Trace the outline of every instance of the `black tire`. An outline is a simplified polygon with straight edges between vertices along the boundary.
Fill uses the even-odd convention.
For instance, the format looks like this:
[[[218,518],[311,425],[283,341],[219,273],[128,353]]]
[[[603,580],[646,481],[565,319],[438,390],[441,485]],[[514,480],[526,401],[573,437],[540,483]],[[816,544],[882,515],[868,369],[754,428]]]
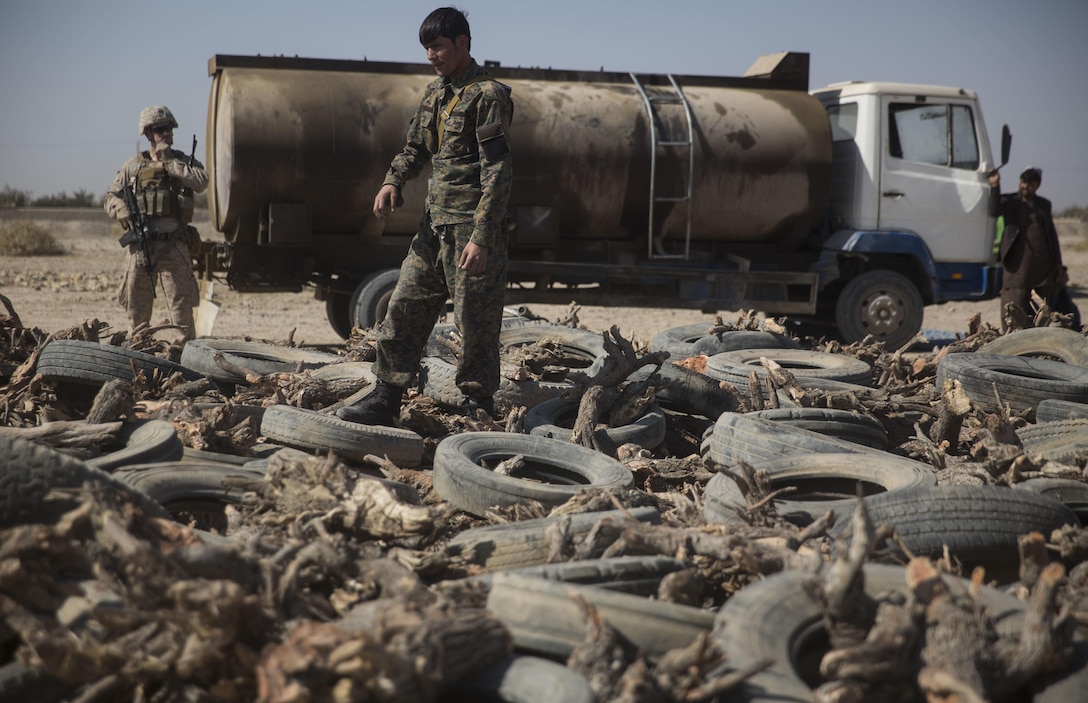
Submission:
[[[421,465],[423,450],[423,439],[417,433],[398,428],[366,425],[344,421],[337,416],[285,405],[276,405],[266,408],[261,424],[261,434],[278,443],[292,447],[314,451],[326,452],[331,451],[344,460],[362,463],[367,455],[384,456],[400,467],[417,467]]]
[[[242,368],[261,375],[277,373],[291,373],[319,368],[332,363],[342,361],[342,357],[331,353],[261,342],[213,338],[203,338],[187,342],[181,356],[182,364],[218,382],[231,383],[247,383],[245,376],[229,372],[219,367],[215,362],[215,353],[221,353],[225,359]]]
[[[176,373],[181,375],[185,380],[197,380],[202,377],[198,371],[156,356],[122,347],[80,340],[55,340],[42,347],[35,371],[49,379],[99,386],[114,379],[129,382],[134,380],[134,367],[142,371],[151,379],[157,378],[164,379]]]
[[[1024,452],[1041,455],[1047,460],[1072,464],[1079,456],[1088,456],[1088,418],[1081,419],[1041,422],[1020,428],[1016,432],[1023,445]]]
[[[185,448],[174,426],[169,422],[161,420],[143,420],[123,424],[114,444],[118,447],[105,454],[86,460],[87,465],[109,472],[131,464],[165,461],[174,461],[182,458]]]
[[[912,555],[941,558],[946,544],[952,556],[964,562],[968,569],[977,566],[986,567],[987,577],[1009,582],[1017,578],[1018,538],[1031,531],[1047,535],[1066,524],[1079,526],[1079,519],[1070,509],[1051,497],[997,486],[941,485],[914,488],[876,495],[865,500],[871,519],[875,525],[892,524]],[[849,521],[843,521],[833,528],[832,535],[846,538],[849,532]]]
[[[526,413],[524,420],[524,427],[530,434],[570,442],[573,432],[573,424],[577,417],[579,406],[578,402],[556,398],[530,408]],[[652,404],[641,417],[629,424],[605,429],[604,433],[610,442],[616,446],[631,443],[650,449],[657,447],[664,440],[666,433],[666,418],[660,407]]]
[[[960,382],[966,395],[981,409],[990,413],[999,411],[994,392],[995,385],[1002,401],[1016,411],[1034,410],[1044,399],[1057,399],[1075,402],[1088,402],[1088,368],[1034,357],[976,353],[949,353],[938,362],[936,382],[938,388],[942,388],[945,381],[954,379]]]
[[[691,369],[666,362],[656,371],[660,382],[657,386],[655,400],[661,407],[679,412],[702,416],[714,421],[724,412],[731,412],[738,409],[739,403],[736,396],[722,386],[721,382]],[[652,367],[642,367],[628,377],[630,382],[645,380],[656,370]]]
[[[630,486],[634,480],[630,470],[616,460],[587,448],[548,438],[496,432],[469,432],[448,436],[440,442],[435,452],[433,486],[437,494],[457,508],[476,515],[483,515],[493,506],[509,506],[534,499],[547,507],[563,503],[580,490],[589,487],[606,488]],[[496,462],[521,454],[527,462],[527,468],[517,475],[499,475],[479,464],[485,460]]]
[[[875,417],[855,411],[829,408],[787,408],[762,409],[748,414],[751,416],[788,424],[871,448],[883,450],[887,448],[888,436],[882,424]]]
[[[711,356],[720,353],[760,348],[765,349],[777,348],[782,349],[799,349],[799,343],[793,338],[784,334],[750,330],[735,330],[703,336],[692,345],[692,349],[695,354]]]
[[[1075,402],[1048,398],[1040,401],[1036,409],[1036,422],[1045,422],[1078,419],[1088,419],[1088,403]]]
[[[660,331],[652,337],[649,347],[652,352],[667,351],[670,355],[670,360],[675,361],[698,355],[711,355],[722,352],[756,348],[798,348],[798,342],[787,335],[753,330],[734,330],[713,334],[707,331],[713,327],[713,323],[693,323]]]
[[[845,342],[849,343],[863,340],[869,334],[879,341],[884,341],[888,351],[895,351],[912,340],[921,329],[924,316],[924,300],[915,285],[905,276],[890,270],[874,270],[864,272],[849,281],[838,296],[835,313],[837,327]]]
[[[242,488],[224,486],[224,480],[228,477],[241,477],[256,481],[263,481],[265,473],[236,465],[213,462],[156,462],[129,466],[113,474],[116,479],[141,491],[160,504],[177,519],[187,522],[194,519],[200,529],[215,530],[221,533],[227,530],[226,506],[239,504],[245,492]]]
[[[465,397],[455,383],[457,367],[443,358],[429,356],[422,358],[419,377],[420,392],[447,409],[463,409]],[[558,397],[565,392],[574,388],[573,382],[568,380],[554,382],[544,381],[515,381],[502,377],[498,391],[493,396],[496,403],[505,403],[512,407],[524,406],[530,408],[541,403]]]
[[[493,570],[505,570],[546,564],[550,550],[550,541],[546,532],[564,518],[551,517],[491,525],[464,530],[451,539],[445,549],[446,555],[458,557]],[[632,520],[656,525],[660,520],[660,513],[652,507],[642,507],[622,511],[618,510],[575,514],[569,517],[568,531],[574,538],[583,537],[602,520],[610,520],[621,524]]]
[[[167,513],[151,498],[114,478],[109,474],[50,448],[14,437],[0,435],[0,529],[25,524],[52,523],[64,513],[80,504],[76,491],[55,491],[59,488],[76,489],[89,484],[100,490],[119,494],[150,515],[168,518]]]
[[[500,332],[500,344],[505,347],[516,347],[536,343],[543,339],[556,341],[563,355],[556,363],[566,366],[575,372],[582,373],[591,378],[600,370],[607,355],[601,333],[533,320],[526,318],[508,318],[503,322]]]
[[[849,517],[857,505],[856,495],[859,485],[865,497],[917,487],[936,485],[936,475],[928,465],[891,454],[825,453],[793,455],[758,464],[753,467],[767,473],[773,490],[791,486],[799,489],[774,502],[779,514],[792,522],[806,525],[830,510],[834,510],[840,519]],[[743,523],[731,506],[744,506],[745,500],[737,484],[725,474],[717,474],[706,484],[703,516],[712,523]]]
[[[42,669],[28,667],[15,659],[0,666],[0,701],[24,701],[38,703],[61,703],[72,699],[68,696],[77,688],[77,684],[72,684],[52,676]]]
[[[809,594],[805,586],[806,574],[798,570],[786,570],[748,585],[731,597],[719,610],[712,636],[721,648],[730,669],[739,669],[746,663],[764,660],[773,662],[771,667],[747,679],[729,692],[729,700],[738,703],[764,703],[813,700],[812,690],[820,684],[818,666],[828,647],[823,609]],[[992,587],[981,586],[978,597],[998,631],[1012,638],[1020,638],[1026,606],[1023,601]],[[900,566],[868,564],[863,567],[865,593],[880,601],[908,595],[905,570]],[[1076,700],[1077,685],[1084,689],[1087,670],[1083,668],[1033,699],[1036,703]],[[967,592],[972,586],[965,580],[944,575],[945,582],[956,581],[960,592]]]
[[[995,339],[979,348],[976,352],[988,354],[997,354],[1021,356],[1056,356],[1063,362],[1083,367],[1088,367],[1088,337],[1069,329],[1050,327],[1039,327],[1013,331]]]
[[[694,567],[692,563],[670,557],[654,555],[650,556],[627,556],[545,564],[514,569],[505,572],[553,581],[595,586],[606,589],[650,598],[657,594],[662,579],[669,574]],[[490,574],[478,578],[490,582]]]
[[[530,656],[513,656],[474,673],[464,679],[445,686],[438,700],[442,703],[477,703],[484,701],[495,703],[596,703],[597,698],[585,676],[560,663],[547,659]]]
[[[1063,479],[1039,478],[1029,480],[1015,485],[1014,488],[1049,496],[1071,509],[1081,521],[1082,524],[1088,524],[1088,483],[1079,480]]]
[[[349,338],[353,329],[352,320],[351,303],[352,295],[343,293],[330,292],[325,302],[326,316],[331,327],[338,336],[345,340]]]
[[[388,308],[389,302],[400,276],[400,269],[388,269],[373,273],[364,279],[356,288],[349,302],[349,307],[351,316],[350,320],[352,325],[364,330],[370,329],[385,318]]]
[[[662,330],[653,335],[649,343],[649,351],[654,352],[668,352],[672,361],[676,361],[696,355],[693,348],[696,342],[709,334],[709,330],[713,327],[713,322],[700,322],[675,327]]]
[[[859,453],[881,456],[883,452],[798,427],[752,416],[753,414],[722,413],[714,425],[707,443],[707,458],[720,465],[731,467],[742,461],[756,467],[764,462],[796,454],[833,453]]]
[[[651,656],[658,656],[670,650],[688,646],[701,634],[710,630],[714,621],[714,614],[707,610],[644,598],[599,587],[558,582],[506,572],[493,574],[486,608],[498,617],[512,634],[516,650],[564,658],[585,641],[586,626],[584,613],[573,597],[577,594],[593,605],[609,624],[637,649]]]
[[[867,386],[871,386],[873,372],[871,366],[864,361],[842,354],[836,354],[796,349],[749,349],[722,353],[707,357],[706,372],[708,376],[728,382],[739,388],[748,388],[748,376],[753,370],[762,384],[768,373],[759,360],[764,357],[775,362],[800,379],[807,378],[831,380]]]

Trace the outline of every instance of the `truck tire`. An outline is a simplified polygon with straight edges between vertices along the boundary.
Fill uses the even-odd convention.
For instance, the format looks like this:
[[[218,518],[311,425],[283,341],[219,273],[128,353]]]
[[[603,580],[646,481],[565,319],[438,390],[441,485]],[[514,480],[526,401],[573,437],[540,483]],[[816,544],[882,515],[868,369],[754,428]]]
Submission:
[[[340,337],[345,340],[350,337],[353,326],[352,321],[351,294],[334,292],[330,291],[325,302],[326,314],[327,319],[334,332]]]
[[[388,308],[389,301],[400,277],[400,269],[388,269],[371,274],[360,283],[351,297],[349,305],[352,326],[365,330],[371,328],[385,318]]]
[[[823,609],[805,587],[806,574],[799,570],[785,570],[744,587],[719,608],[712,637],[722,649],[729,670],[738,670],[746,663],[764,660],[773,662],[770,668],[756,674],[728,692],[728,700],[738,703],[768,703],[786,701],[813,701],[813,688],[819,684],[803,674],[804,662],[819,662],[828,648]],[[1088,669],[1083,666],[1083,641],[1077,641],[1076,662],[1057,676],[1027,685],[1035,695],[1023,697],[1036,703],[1053,703],[1076,699],[1078,690],[1085,690]],[[978,591],[978,598],[1000,633],[1018,638],[1023,627],[1027,606],[1024,602],[995,588],[983,585]],[[908,591],[905,568],[893,565],[867,564],[863,567],[865,593],[880,601],[906,596]],[[968,592],[971,584],[966,580],[943,574],[945,583],[955,583],[954,592]]]
[[[846,343],[860,341],[871,334],[879,341],[885,341],[887,351],[895,351],[907,343],[921,330],[924,314],[924,303],[921,295],[913,283],[906,277],[893,271],[882,269],[864,272],[849,281],[840,293],[836,303],[836,324]]]
[[[872,385],[872,367],[864,361],[844,354],[837,354],[797,349],[747,349],[720,353],[708,357],[706,365],[707,376],[726,381],[740,388],[747,388],[749,374],[754,370],[762,383],[768,373],[760,362],[761,356],[775,362],[798,378],[820,378],[868,386]]]
[[[555,398],[530,408],[524,417],[524,428],[532,435],[547,437],[569,442],[573,434],[573,425],[577,417],[579,406],[578,401],[568,401],[561,398]],[[646,409],[645,413],[633,422],[626,425],[606,428],[603,432],[615,446],[631,443],[650,449],[657,447],[666,437],[666,418],[660,407],[653,405]]]
[[[245,492],[242,488],[224,485],[224,480],[229,476],[259,481],[264,479],[265,472],[232,464],[225,464],[213,461],[166,461],[131,465],[113,473],[114,478],[147,494],[177,518],[182,513],[186,514],[185,521],[194,520],[200,529],[213,529],[222,534],[226,533],[228,527],[225,506],[239,504]]]
[[[420,393],[430,398],[446,409],[464,410],[465,397],[455,383],[457,366],[442,358],[429,356],[422,359],[419,374],[419,383]],[[504,403],[514,407],[524,406],[530,408],[541,403],[558,397],[563,393],[574,388],[573,382],[568,380],[554,382],[529,380],[523,381],[514,381],[501,376],[500,387],[493,396],[496,403]]]
[[[1088,419],[1088,403],[1068,401],[1055,399],[1043,399],[1036,408],[1036,422],[1045,422],[1078,419]]]
[[[311,451],[332,452],[346,461],[363,462],[367,455],[384,456],[398,466],[408,468],[418,467],[422,461],[423,439],[416,433],[401,428],[368,425],[349,422],[332,415],[285,405],[274,405],[266,408],[261,423],[261,434],[280,444]]]
[[[1066,363],[1088,368],[1088,337],[1069,329],[1049,327],[1038,327],[1018,330],[1006,334],[984,345],[977,350],[979,353],[1024,356],[1054,356]]]
[[[888,435],[882,424],[873,416],[850,410],[829,408],[780,407],[747,413],[751,416],[785,423],[875,449],[886,450],[888,443]]]
[[[1025,453],[1042,455],[1047,460],[1070,464],[1074,463],[1078,457],[1088,456],[1088,418],[1045,422],[1040,422],[1017,429],[1016,433],[1023,445]]]
[[[565,658],[586,639],[585,615],[574,597],[579,596],[596,608],[604,620],[639,650],[651,656],[659,656],[670,650],[689,646],[699,635],[712,629],[715,618],[713,611],[668,602],[658,601],[594,586],[558,582],[507,572],[493,574],[486,607],[497,616],[512,634],[516,648],[553,657]]]
[[[963,561],[968,571],[975,566],[986,567],[986,577],[1008,582],[1016,579],[1019,560],[1018,537],[1033,531],[1048,535],[1065,524],[1079,526],[1080,521],[1072,510],[1050,496],[996,486],[940,485],[918,487],[871,496],[865,500],[873,525],[892,524],[905,547],[915,556],[942,558],[946,545],[953,558]],[[832,536],[849,541],[850,520],[835,524],[831,531]]]
[[[1035,357],[961,352],[948,354],[938,362],[936,384],[940,389],[946,380],[958,380],[969,399],[985,412],[998,412],[994,389],[1014,411],[1034,410],[1044,399],[1056,399],[1088,403],[1088,368]]]
[[[1088,524],[1088,483],[1078,480],[1050,478],[1037,478],[1013,485],[1015,489],[1028,491],[1049,496],[1057,500],[1071,509],[1076,514],[1083,524]]]
[[[936,475],[928,465],[891,454],[885,456],[851,453],[818,453],[786,456],[754,465],[755,469],[766,472],[773,491],[789,486],[798,489],[774,501],[777,512],[793,522],[806,525],[832,509],[843,521],[851,515],[857,503],[856,493],[859,483],[865,495],[875,495],[922,486],[936,486]],[[705,486],[703,515],[708,521],[718,523],[744,523],[731,506],[745,506],[745,498],[734,480],[719,472]]]
[[[454,506],[469,513],[482,516],[493,506],[510,506],[532,499],[547,507],[555,506],[565,502],[577,492],[586,488],[624,488],[633,485],[633,476],[630,470],[618,461],[588,448],[548,438],[498,432],[468,432],[448,436],[439,443],[434,456],[433,488],[438,495]],[[502,475],[480,465],[483,460],[497,462],[517,455],[524,456],[528,465],[519,475]]]
[[[164,420],[143,420],[135,422],[123,424],[116,438],[117,447],[106,453],[86,460],[87,465],[109,472],[132,464],[178,460],[182,458],[185,448],[173,424]]]
[[[170,518],[164,509],[143,493],[115,479],[109,474],[67,455],[23,439],[0,435],[0,529],[25,524],[48,524],[79,504],[78,491],[56,491],[55,489],[78,489],[85,485],[91,485],[97,490],[120,494],[151,516]]]
[[[597,703],[597,698],[585,676],[560,663],[534,656],[516,655],[475,672],[461,680],[445,685],[439,699],[443,701],[487,701],[503,703]]]
[[[150,378],[157,376],[164,378],[178,372],[188,381],[197,380],[202,377],[198,371],[151,354],[117,346],[81,340],[55,340],[43,346],[37,362],[36,372],[47,378],[96,386],[100,386],[113,379],[130,382],[134,379],[134,367],[142,371]]]
[[[670,355],[670,360],[674,362],[697,355],[711,355],[728,351],[758,348],[799,348],[797,341],[787,335],[753,330],[734,330],[713,334],[707,332],[713,325],[709,323],[696,323],[667,329],[659,332],[652,337],[649,347],[652,352],[667,351]]]
[[[713,421],[722,413],[736,411],[740,405],[737,397],[718,380],[689,368],[666,361],[656,372],[660,382],[656,390],[656,401],[659,406],[682,413],[702,416]],[[628,378],[629,382],[644,381],[655,372],[655,367],[643,366],[632,373]]]
[[[489,525],[464,530],[453,537],[447,544],[444,551],[447,556],[460,558],[493,571],[508,570],[547,564],[551,549],[550,533],[561,520],[566,520],[568,516],[556,516]],[[569,516],[566,532],[579,542],[602,520],[607,519],[619,524],[638,522],[649,524],[660,524],[660,514],[656,508],[647,506],[620,510],[580,513]]]
[[[841,453],[856,453],[880,457],[884,452],[799,427],[753,416],[749,413],[742,414],[727,412],[721,414],[712,427],[708,441],[704,441],[707,459],[723,466],[731,467],[742,461],[756,467],[763,462],[794,454]]]
[[[279,373],[294,373],[300,370],[316,369],[332,363],[342,361],[343,357],[331,353],[264,342],[216,338],[202,338],[187,342],[182,351],[181,360],[183,365],[197,371],[218,382],[227,383],[248,383],[245,377],[222,369],[215,363],[215,356],[218,352],[227,360],[242,368],[260,375]]]

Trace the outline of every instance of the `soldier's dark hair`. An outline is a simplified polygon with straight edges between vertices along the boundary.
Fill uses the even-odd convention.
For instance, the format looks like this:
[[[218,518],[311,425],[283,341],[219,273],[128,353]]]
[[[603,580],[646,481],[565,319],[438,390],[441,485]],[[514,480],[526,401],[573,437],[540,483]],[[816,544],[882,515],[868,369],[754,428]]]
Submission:
[[[461,35],[467,36],[469,41],[469,49],[471,49],[471,33],[466,13],[454,7],[442,7],[431,12],[422,23],[419,32],[419,37],[421,45],[425,46],[440,37],[448,38],[451,42]]]
[[[1041,169],[1033,166],[1029,166],[1020,174],[1020,180],[1026,183],[1033,183],[1037,185],[1041,185],[1042,174]]]

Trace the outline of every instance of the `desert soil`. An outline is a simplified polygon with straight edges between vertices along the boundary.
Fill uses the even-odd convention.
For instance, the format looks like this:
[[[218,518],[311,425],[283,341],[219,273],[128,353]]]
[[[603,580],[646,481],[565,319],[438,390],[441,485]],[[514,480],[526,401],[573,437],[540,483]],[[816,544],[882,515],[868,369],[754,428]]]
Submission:
[[[119,231],[98,211],[48,211],[33,220],[46,227],[68,254],[44,257],[5,257],[0,260],[0,293],[9,298],[24,327],[50,332],[76,326],[91,318],[111,324],[112,330],[125,330],[125,314],[115,299],[123,273],[124,256],[116,241]],[[215,298],[221,305],[212,335],[218,337],[245,337],[274,341],[293,340],[297,345],[337,345],[343,343],[327,323],[324,302],[314,299],[312,289],[297,293],[242,294],[229,290],[224,283],[215,283]],[[660,330],[697,322],[712,322],[715,316],[696,311],[661,308],[650,309],[584,306],[579,310],[579,319],[586,328],[603,331],[615,323],[626,337],[645,343]],[[1064,260],[1070,271],[1073,297],[1082,311],[1088,315],[1088,223],[1075,220],[1058,221]],[[926,307],[923,328],[952,333],[965,330],[969,319],[979,312],[984,322],[999,326],[997,300],[978,302],[952,302]],[[554,320],[567,314],[567,306],[531,306],[532,312]],[[28,219],[25,212],[0,211],[0,227],[17,219]],[[196,222],[205,240],[219,238],[206,222]],[[721,311],[728,323],[737,311]],[[159,320],[162,307],[158,305],[153,320]]]

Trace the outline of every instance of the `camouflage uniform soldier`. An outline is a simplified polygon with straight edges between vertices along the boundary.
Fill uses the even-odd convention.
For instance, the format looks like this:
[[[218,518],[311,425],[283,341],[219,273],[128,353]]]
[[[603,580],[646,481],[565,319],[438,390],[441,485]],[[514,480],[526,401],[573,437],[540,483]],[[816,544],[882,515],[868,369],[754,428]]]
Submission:
[[[197,231],[189,225],[193,216],[194,192],[203,192],[207,186],[208,176],[203,165],[181,152],[173,149],[173,131],[178,125],[170,110],[164,106],[149,106],[139,115],[139,132],[150,141],[150,149],[128,160],[120,170],[106,194],[104,203],[105,211],[128,231],[133,229],[133,213],[126,207],[122,191],[126,184],[132,187],[140,213],[147,216],[152,236],[148,246],[150,262],[139,243],[130,244],[126,274],[118,299],[128,313],[131,332],[150,322],[156,285],[163,291],[172,323],[183,329],[179,342],[193,338],[195,330],[193,309],[199,302],[199,292],[193,271],[190,247]]]
[[[408,133],[406,146],[395,158],[374,203],[374,213],[380,220],[402,203],[400,188],[430,162],[433,167],[422,221],[404,262],[382,326],[374,371],[380,383],[360,404],[339,409],[338,416],[358,423],[392,425],[400,407],[403,390],[417,371],[423,346],[448,297],[453,299],[456,324],[463,337],[463,352],[455,379],[471,415],[478,409],[494,415],[493,396],[499,385],[499,340],[507,263],[507,207],[512,181],[512,161],[506,135],[514,112],[508,89],[479,67],[470,54],[470,29],[464,14],[455,8],[441,8],[431,13],[420,26],[419,38],[439,78],[428,86]]]

